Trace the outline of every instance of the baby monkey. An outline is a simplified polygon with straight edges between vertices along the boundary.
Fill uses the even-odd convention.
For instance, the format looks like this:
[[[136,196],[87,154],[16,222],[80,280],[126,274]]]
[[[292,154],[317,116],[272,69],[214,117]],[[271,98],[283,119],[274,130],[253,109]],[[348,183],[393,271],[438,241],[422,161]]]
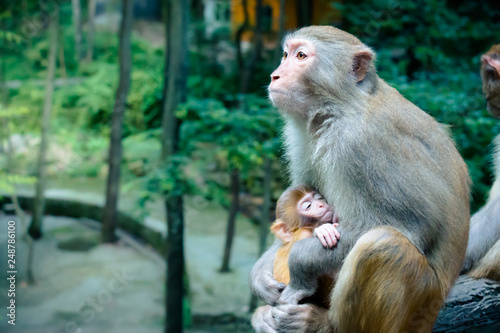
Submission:
[[[292,245],[299,240],[315,236],[318,237],[324,248],[332,248],[336,246],[338,238],[340,240],[340,234],[337,229],[337,215],[326,202],[320,194],[311,187],[300,185],[302,186],[291,187],[284,191],[278,201],[276,209],[276,221],[272,224],[271,229],[272,233],[283,242],[275,257],[273,271],[274,276],[276,280],[282,283],[289,284],[290,278],[288,263],[288,259]]]

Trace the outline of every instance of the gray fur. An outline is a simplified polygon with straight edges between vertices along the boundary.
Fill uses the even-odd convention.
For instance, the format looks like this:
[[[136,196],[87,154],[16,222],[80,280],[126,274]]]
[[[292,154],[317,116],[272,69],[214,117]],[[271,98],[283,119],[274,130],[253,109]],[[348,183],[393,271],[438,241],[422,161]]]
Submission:
[[[495,181],[488,200],[485,206],[472,216],[471,221],[469,238],[465,261],[463,268],[463,273],[473,269],[492,247],[495,243],[500,241],[500,192],[497,191],[500,184],[500,179],[498,178],[500,174],[500,135],[495,138],[494,143],[495,148],[493,164],[494,162]],[[500,262],[497,264],[500,266]]]

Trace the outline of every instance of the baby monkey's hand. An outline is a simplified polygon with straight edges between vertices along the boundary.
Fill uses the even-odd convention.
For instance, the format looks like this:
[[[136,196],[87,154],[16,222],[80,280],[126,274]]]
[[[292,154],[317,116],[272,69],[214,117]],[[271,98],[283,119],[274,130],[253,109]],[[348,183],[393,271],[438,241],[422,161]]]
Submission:
[[[340,234],[337,228],[340,225],[337,223],[326,223],[314,229],[313,236],[318,237],[324,248],[334,248],[337,244],[337,242],[340,238]]]

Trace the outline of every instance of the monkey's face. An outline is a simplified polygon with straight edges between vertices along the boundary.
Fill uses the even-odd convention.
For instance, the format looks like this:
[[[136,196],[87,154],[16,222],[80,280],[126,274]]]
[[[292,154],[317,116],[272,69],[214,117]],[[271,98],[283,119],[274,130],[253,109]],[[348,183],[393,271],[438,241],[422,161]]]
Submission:
[[[274,106],[281,111],[289,113],[304,113],[310,103],[310,94],[307,87],[309,86],[306,81],[306,73],[315,61],[315,49],[314,45],[310,40],[304,39],[291,39],[286,41],[282,60],[280,65],[271,75],[271,82],[268,89],[270,98]]]
[[[483,93],[487,100],[487,109],[494,117],[500,118],[500,43],[492,47],[488,52],[481,57],[481,75],[483,82],[482,89],[483,87]]]
[[[322,106],[342,103],[353,100],[352,96],[357,96],[361,98],[369,92],[372,86],[372,80],[364,80],[369,72],[376,76],[375,68],[373,64],[374,53],[357,39],[344,35],[337,29],[317,29],[313,27],[306,27],[287,36],[283,45],[284,53],[280,66],[271,75],[271,82],[269,86],[269,96],[273,104],[280,112],[285,113],[301,120],[306,119],[311,113],[310,111]],[[346,114],[346,107],[339,113]]]
[[[297,203],[297,209],[305,224],[313,224],[317,222],[324,223],[329,223],[333,222],[334,214],[331,208],[322,197],[319,193],[315,192],[310,192],[305,194],[303,198]]]

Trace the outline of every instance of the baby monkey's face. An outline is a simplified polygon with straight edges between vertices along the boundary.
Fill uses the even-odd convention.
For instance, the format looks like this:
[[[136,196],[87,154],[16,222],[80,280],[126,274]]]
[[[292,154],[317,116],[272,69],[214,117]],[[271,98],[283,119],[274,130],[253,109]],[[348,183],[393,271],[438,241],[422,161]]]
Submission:
[[[315,192],[311,192],[305,194],[303,198],[298,202],[297,207],[298,211],[302,218],[305,224],[326,223],[332,223],[334,218],[334,212],[324,199],[319,193]]]

